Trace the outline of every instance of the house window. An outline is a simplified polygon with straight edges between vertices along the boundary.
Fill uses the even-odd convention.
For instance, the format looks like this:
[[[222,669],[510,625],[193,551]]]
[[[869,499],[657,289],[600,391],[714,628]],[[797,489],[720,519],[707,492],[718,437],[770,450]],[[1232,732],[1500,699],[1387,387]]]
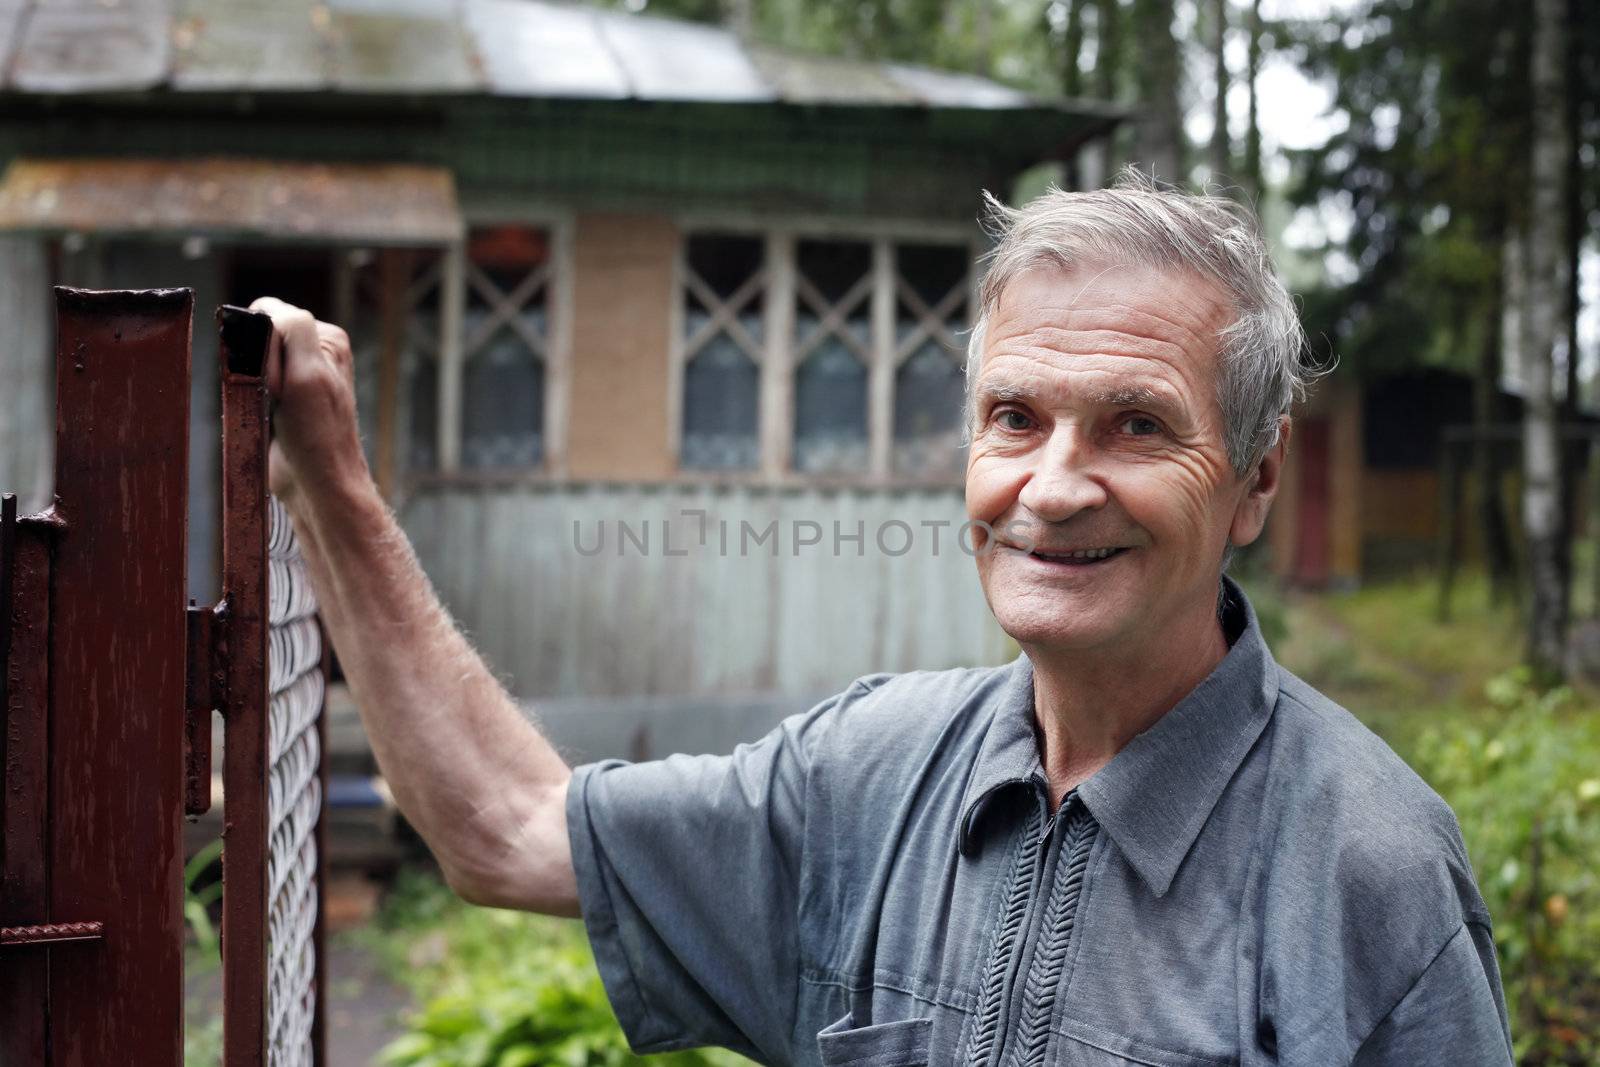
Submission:
[[[548,312],[551,272],[550,245],[546,229],[509,223],[473,229],[467,245],[465,309],[463,314],[461,456],[462,467],[473,469],[531,467],[541,464],[544,454],[545,371],[550,343]]]
[[[835,473],[865,470],[869,459],[868,414],[868,376],[873,356],[871,330],[872,246],[865,242],[827,242],[804,240],[795,245],[795,311],[791,362],[794,367],[794,467],[799,471]]]
[[[710,470],[754,469],[760,462],[759,417],[760,368],[766,332],[764,294],[766,281],[764,241],[758,237],[722,234],[696,234],[688,239],[682,270],[683,355],[684,363],[681,465],[687,469]]]
[[[971,283],[970,251],[960,246],[924,244],[898,244],[895,250],[895,356],[893,466],[896,473],[919,477],[955,476],[965,468],[965,451],[963,446],[964,348],[960,334],[968,324]]]
[[[439,380],[441,283],[444,255],[436,249],[392,249],[353,249],[344,252],[336,277],[336,317],[347,324],[354,350],[358,416],[369,462],[377,470],[379,437],[390,431],[405,467],[414,471],[430,471],[439,467],[437,420]],[[392,398],[394,424],[386,424],[379,413]],[[385,396],[385,375],[395,374],[395,397]],[[386,359],[393,359],[392,369],[386,369]],[[386,356],[386,347],[393,344],[395,350]]]
[[[964,332],[971,312],[972,244],[961,238],[933,240],[778,233],[767,235],[696,231],[686,238],[680,272],[682,406],[679,460],[683,470],[740,470],[948,482],[959,478],[966,458],[963,448]]]

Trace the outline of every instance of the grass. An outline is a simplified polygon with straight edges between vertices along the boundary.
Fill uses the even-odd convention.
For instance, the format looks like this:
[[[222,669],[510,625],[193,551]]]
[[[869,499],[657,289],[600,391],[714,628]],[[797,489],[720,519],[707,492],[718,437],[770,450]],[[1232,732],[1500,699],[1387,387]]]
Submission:
[[[1379,583],[1348,592],[1282,592],[1265,580],[1245,581],[1278,662],[1348,709],[1398,749],[1408,749],[1420,731],[1443,715],[1487,725],[1495,713],[1484,697],[1489,682],[1517,666],[1522,648],[1521,623],[1512,607],[1490,605],[1487,581],[1470,573],[1457,580],[1450,620],[1438,620],[1438,586],[1426,571],[1408,578]],[[1593,703],[1594,691],[1579,688],[1580,703]]]

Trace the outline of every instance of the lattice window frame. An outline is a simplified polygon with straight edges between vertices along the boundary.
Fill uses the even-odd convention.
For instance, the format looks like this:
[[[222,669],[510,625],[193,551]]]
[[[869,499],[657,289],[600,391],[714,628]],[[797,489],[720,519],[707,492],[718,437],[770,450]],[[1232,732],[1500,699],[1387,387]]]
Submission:
[[[982,234],[972,227],[934,223],[889,225],[795,222],[767,224],[716,217],[679,219],[681,236],[673,286],[671,394],[669,398],[669,448],[675,459],[681,459],[685,376],[690,358],[720,332],[714,308],[739,298],[763,300],[763,338],[759,344],[734,320],[731,335],[757,364],[761,376],[759,427],[761,462],[757,471],[706,471],[680,467],[685,476],[776,484],[925,484],[931,479],[894,470],[895,374],[926,340],[936,340],[959,359],[965,352],[964,329],[952,329],[950,321],[965,304],[967,326],[977,307],[978,261],[987,247]],[[844,475],[802,472],[793,467],[795,376],[805,357],[830,335],[842,338],[868,369],[868,469]],[[758,293],[740,291],[724,303],[688,267],[688,242],[699,234],[729,234],[764,238],[765,250]],[[799,274],[796,248],[801,240],[871,242],[871,272],[838,302],[830,302]],[[908,244],[933,244],[965,248],[969,264],[964,278],[933,304],[925,301],[898,269],[896,248]],[[870,343],[865,346],[844,328],[849,316],[859,305],[861,285],[870,308]],[[692,338],[686,336],[685,302],[691,295],[714,313]],[[795,309],[801,305],[813,310],[822,321],[803,338],[795,338]],[[898,311],[901,303],[915,315],[916,325],[904,338],[898,337]],[[930,480],[948,485],[949,477]]]
[[[684,446],[685,384],[690,364],[701,351],[720,336],[726,336],[758,367],[762,411],[757,419],[763,470],[767,465],[767,400],[773,351],[774,237],[735,227],[708,226],[698,230],[684,230],[674,260],[670,325],[672,340],[668,421],[670,454],[681,464]],[[762,264],[724,300],[695,270],[689,261],[689,244],[694,236],[711,234],[761,238],[764,243]],[[764,330],[761,340],[751,335],[739,318],[749,306],[760,303]],[[688,334],[687,305],[691,297],[705,309],[709,318]],[[703,471],[699,468],[684,468],[700,475],[738,476],[742,471]]]
[[[470,360],[492,341],[501,328],[509,326],[543,364],[544,395],[542,461],[532,467],[507,467],[473,473],[516,479],[523,476],[562,477],[567,472],[565,447],[571,358],[573,221],[567,213],[468,213],[466,231],[509,224],[543,230],[551,250],[548,259],[507,291],[468,259],[466,238],[428,253],[434,262],[409,282],[404,298],[405,327],[402,355],[397,444],[405,452],[410,444],[410,387],[420,360],[437,362],[438,384],[435,400],[436,466],[426,471],[405,470],[406,479],[450,479],[461,474],[464,417],[464,375]],[[530,300],[543,295],[546,326],[542,336],[532,332],[520,313]],[[469,292],[476,292],[491,312],[469,337],[466,333],[466,310]],[[438,331],[425,330],[414,311],[438,290]]]

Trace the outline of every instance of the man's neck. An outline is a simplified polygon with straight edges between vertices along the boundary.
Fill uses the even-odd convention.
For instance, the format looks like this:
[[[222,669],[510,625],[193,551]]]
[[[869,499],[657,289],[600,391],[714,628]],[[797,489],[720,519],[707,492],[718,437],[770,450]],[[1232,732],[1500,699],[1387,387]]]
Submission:
[[[1213,604],[1187,618],[1176,620],[1135,647],[1069,651],[1027,648],[1034,675],[1034,707],[1043,768],[1049,785],[1051,810],[1067,792],[1092,776],[1134,737],[1149,728],[1177,704],[1213,671],[1229,651],[1226,636]]]

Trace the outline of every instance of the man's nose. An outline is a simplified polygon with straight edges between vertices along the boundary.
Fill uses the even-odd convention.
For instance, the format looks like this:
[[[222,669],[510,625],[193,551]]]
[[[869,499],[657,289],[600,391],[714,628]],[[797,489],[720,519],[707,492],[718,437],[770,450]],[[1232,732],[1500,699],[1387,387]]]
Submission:
[[[1033,457],[1033,468],[1017,500],[1038,518],[1047,522],[1063,521],[1081,510],[1099,508],[1107,502],[1108,494],[1096,466],[1092,448],[1075,426],[1059,426]]]

